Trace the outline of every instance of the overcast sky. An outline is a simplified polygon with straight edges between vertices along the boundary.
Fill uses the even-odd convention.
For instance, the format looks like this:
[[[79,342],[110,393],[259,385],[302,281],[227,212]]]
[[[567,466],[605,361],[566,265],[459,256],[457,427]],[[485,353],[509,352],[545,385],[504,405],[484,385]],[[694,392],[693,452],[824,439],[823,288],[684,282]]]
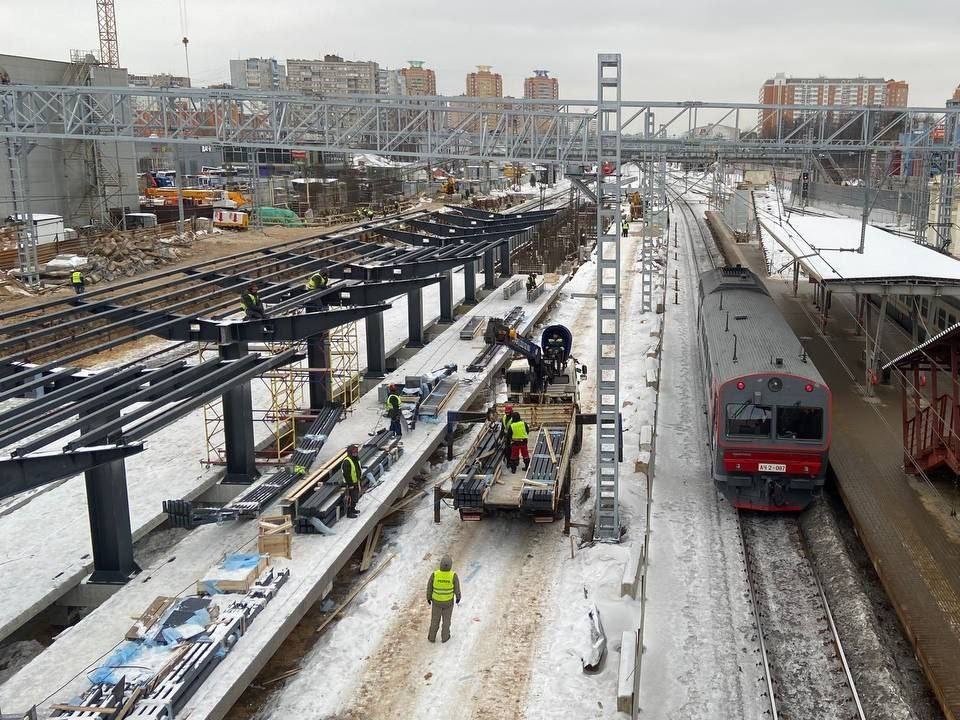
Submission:
[[[408,59],[423,60],[436,71],[441,95],[464,92],[464,76],[478,64],[489,64],[504,77],[504,94],[522,97],[522,81],[534,69],[547,69],[560,80],[561,97],[583,99],[595,97],[596,52],[619,52],[623,54],[625,99],[756,101],[761,82],[780,70],[791,75],[876,76],[908,80],[910,105],[942,105],[960,81],[960,0],[797,0],[789,3],[772,0],[608,0],[604,3],[587,0],[312,0],[116,0],[120,63],[134,73],[185,73],[180,6],[185,3],[191,74],[195,85],[229,81],[228,59],[242,57],[315,58],[331,52],[352,59],[372,59],[387,67],[403,67]],[[0,53],[67,60],[69,50],[98,48],[95,0],[0,0]]]

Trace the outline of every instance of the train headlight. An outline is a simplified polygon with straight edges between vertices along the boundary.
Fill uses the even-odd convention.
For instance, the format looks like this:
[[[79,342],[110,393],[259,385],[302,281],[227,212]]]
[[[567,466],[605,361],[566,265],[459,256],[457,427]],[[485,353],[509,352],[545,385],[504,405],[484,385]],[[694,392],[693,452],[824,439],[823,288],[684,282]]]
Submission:
[[[745,388],[745,383],[742,381],[738,381],[736,384],[737,389],[740,390],[744,390]]]
[[[772,392],[778,392],[783,388],[783,383],[781,379],[777,377],[772,377],[768,382],[768,389]]]

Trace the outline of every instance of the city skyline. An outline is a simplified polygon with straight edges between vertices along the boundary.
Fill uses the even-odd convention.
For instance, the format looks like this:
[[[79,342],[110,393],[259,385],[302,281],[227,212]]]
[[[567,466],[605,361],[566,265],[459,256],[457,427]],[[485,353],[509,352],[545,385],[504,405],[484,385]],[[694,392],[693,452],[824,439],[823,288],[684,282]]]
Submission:
[[[411,57],[423,60],[436,74],[437,92],[446,95],[461,94],[465,75],[481,63],[494,66],[503,77],[504,95],[522,96],[524,79],[536,68],[546,68],[561,81],[563,98],[590,99],[595,95],[596,53],[601,50],[624,54],[624,98],[754,101],[758,85],[772,73],[785,69],[793,76],[881,76],[909,81],[911,105],[942,106],[960,80],[955,65],[943,61],[952,51],[948,36],[941,41],[943,21],[954,10],[946,0],[935,0],[915,8],[890,0],[873,2],[868,25],[858,4],[814,2],[799,14],[751,0],[730,8],[699,0],[683,5],[655,2],[641,9],[625,1],[614,7],[613,21],[582,5],[533,3],[522,6],[491,0],[484,13],[470,17],[470,32],[452,32],[464,26],[439,2],[428,0],[418,6],[416,18],[398,4],[377,0],[345,7],[329,4],[317,8],[281,0],[271,5],[269,22],[259,22],[257,35],[248,34],[249,18],[262,15],[262,5],[246,0],[236,0],[228,14],[210,4],[188,5],[188,26],[182,28],[176,6],[142,6],[120,2],[117,7],[120,63],[132,73],[187,75],[181,38],[188,35],[192,84],[202,86],[229,81],[229,60],[249,57],[320,58],[335,53],[347,60],[371,60],[386,68],[404,68]],[[20,32],[5,40],[5,53],[64,60],[72,48],[96,48],[97,33],[95,7],[61,0],[38,0],[32,3],[16,2],[16,18],[26,27],[43,27],[37,38]],[[430,38],[429,44],[412,39],[409,30]],[[828,13],[831,23],[814,22],[818,12]]]

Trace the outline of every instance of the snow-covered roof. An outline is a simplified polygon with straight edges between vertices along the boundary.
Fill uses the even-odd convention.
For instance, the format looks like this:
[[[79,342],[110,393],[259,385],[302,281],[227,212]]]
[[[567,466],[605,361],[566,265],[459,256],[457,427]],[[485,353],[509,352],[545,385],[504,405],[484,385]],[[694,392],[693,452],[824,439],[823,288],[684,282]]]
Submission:
[[[955,286],[960,295],[960,261],[931,248],[873,226],[867,225],[863,253],[858,252],[861,233],[861,222],[850,218],[823,217],[793,214],[789,216],[779,214],[775,207],[763,207],[757,198],[757,214],[764,231],[768,232],[784,250],[800,262],[810,276],[827,284],[863,283],[913,286],[924,285]]]

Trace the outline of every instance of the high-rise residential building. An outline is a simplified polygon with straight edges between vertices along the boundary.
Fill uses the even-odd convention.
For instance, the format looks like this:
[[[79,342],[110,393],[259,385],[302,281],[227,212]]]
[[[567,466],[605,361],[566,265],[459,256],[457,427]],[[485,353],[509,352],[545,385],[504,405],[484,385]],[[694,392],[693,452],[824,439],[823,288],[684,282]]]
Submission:
[[[410,67],[401,69],[400,72],[404,79],[405,85],[405,94],[413,96],[432,96],[437,94],[435,73],[432,69],[424,68],[424,61],[413,60],[408,61]]]
[[[559,89],[558,80],[548,76],[549,71],[545,70],[534,70],[534,75],[525,79],[524,84],[524,98],[533,99],[554,100],[559,98]]]
[[[376,94],[378,89],[379,65],[374,61],[345,61],[342,57],[335,55],[325,55],[322,60],[287,59],[287,80],[288,88],[293,91],[317,95],[371,94]]]
[[[466,77],[466,95],[470,97],[503,97],[502,76],[498,73],[492,73],[490,65],[477,65],[477,72],[471,72]]]
[[[907,82],[880,78],[829,78],[822,76],[814,78],[789,78],[783,73],[779,73],[774,77],[765,81],[759,92],[759,102],[765,104],[852,107],[874,106],[893,107],[903,107],[907,106],[909,86]],[[761,111],[762,136],[768,137],[776,134],[777,114],[771,111]],[[791,124],[806,117],[805,110],[784,111],[780,123]]]
[[[167,73],[162,73],[151,75],[144,75],[128,74],[129,87],[156,87],[179,88],[187,88],[191,87],[191,83],[190,78],[182,76],[177,76]]]
[[[378,72],[377,93],[388,95],[406,95],[406,85],[402,70],[383,68],[379,68]]]
[[[230,60],[230,83],[234,88],[256,90],[281,91],[286,89],[286,67],[273,58],[248,58]]]

